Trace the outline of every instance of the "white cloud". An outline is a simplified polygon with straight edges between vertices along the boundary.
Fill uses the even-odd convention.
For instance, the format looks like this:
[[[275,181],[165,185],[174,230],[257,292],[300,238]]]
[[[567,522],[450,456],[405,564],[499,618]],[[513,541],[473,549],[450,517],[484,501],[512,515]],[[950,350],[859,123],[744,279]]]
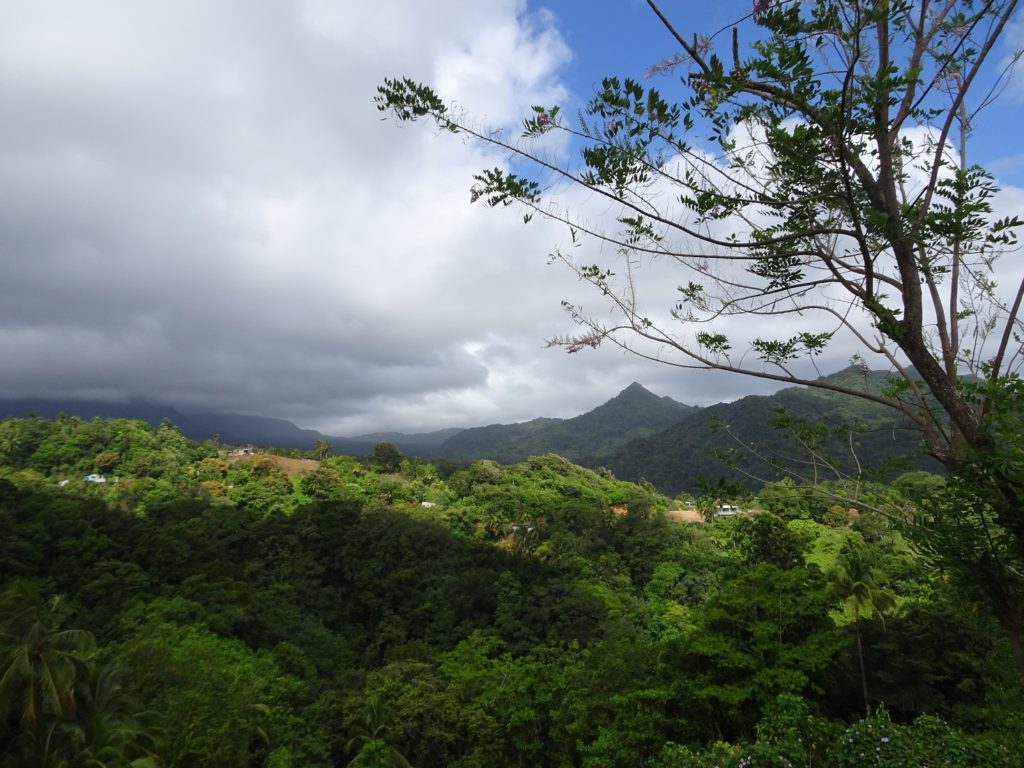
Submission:
[[[748,392],[755,382],[679,372],[605,349],[571,356],[544,347],[544,339],[571,329],[558,301],[571,297],[604,313],[600,298],[545,258],[566,232],[540,219],[525,228],[516,209],[492,210],[468,202],[473,173],[508,159],[424,125],[384,123],[372,100],[383,78],[407,75],[435,83],[442,94],[514,138],[528,106],[573,100],[559,70],[573,56],[548,14],[529,9],[522,0],[351,3],[332,0],[178,0],[38,0],[8,5],[0,34],[0,90],[5,96],[5,116],[0,125],[0,390],[9,396],[143,396],[193,407],[258,412],[345,434],[389,428],[423,429],[576,414],[599,404],[635,380],[686,402],[707,403]],[[658,309],[680,280],[678,272],[661,263],[644,275]],[[599,221],[608,206],[584,199],[585,211]],[[541,146],[556,155],[566,148],[556,142]]]
[[[515,129],[534,104],[548,105],[564,102],[566,95],[565,87],[549,75],[570,59],[571,54],[554,25],[554,17],[546,10],[482,29],[464,48],[443,54],[437,61],[433,80],[440,94],[492,126]]]
[[[87,4],[43,0],[14,8],[0,31],[0,88],[7,96],[0,136],[0,358],[0,388],[8,395],[143,396],[191,406],[259,412],[314,426],[429,428],[587,409],[629,383],[616,381],[585,389],[560,374],[561,353],[542,350],[542,340],[565,326],[558,299],[579,288],[569,275],[545,266],[554,230],[543,222],[524,228],[518,216],[468,205],[472,173],[506,160],[419,126],[383,123],[372,102],[376,87],[388,75],[436,75],[453,98],[503,124],[515,126],[526,105],[559,100],[566,94],[558,69],[571,55],[546,14],[529,14],[523,2],[411,4],[395,0],[366,3],[114,0]]]

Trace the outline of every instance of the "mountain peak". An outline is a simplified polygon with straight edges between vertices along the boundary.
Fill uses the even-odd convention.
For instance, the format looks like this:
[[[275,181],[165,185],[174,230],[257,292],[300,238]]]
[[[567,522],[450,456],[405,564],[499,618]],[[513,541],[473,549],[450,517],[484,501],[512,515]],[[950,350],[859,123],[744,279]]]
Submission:
[[[591,411],[569,419],[539,419],[515,425],[495,425],[465,430],[443,443],[441,453],[450,458],[460,459],[491,458],[506,462],[522,460],[528,456],[554,452],[576,461],[595,464],[633,439],[666,429],[679,421],[696,408],[654,394],[637,382],[633,382],[614,397]]]
[[[611,418],[617,421],[624,419],[636,426],[642,425],[650,429],[664,429],[695,408],[678,402],[667,396],[662,397],[653,393],[637,382],[633,382],[618,394],[597,408],[576,418],[586,420]]]
[[[613,402],[621,400],[636,400],[640,398],[655,399],[659,398],[637,382],[633,382],[608,402]]]

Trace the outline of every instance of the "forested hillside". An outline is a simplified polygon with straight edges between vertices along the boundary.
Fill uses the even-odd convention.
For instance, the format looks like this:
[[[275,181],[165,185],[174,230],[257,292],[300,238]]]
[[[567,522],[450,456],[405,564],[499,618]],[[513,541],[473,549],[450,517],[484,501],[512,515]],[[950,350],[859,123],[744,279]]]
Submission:
[[[770,396],[748,396],[734,402],[717,404],[688,415],[673,427],[627,444],[604,462],[620,477],[636,481],[644,478],[666,493],[697,492],[703,480],[724,478],[745,484],[754,491],[764,482],[778,480],[794,472],[808,479],[837,477],[836,469],[846,473],[861,472],[886,479],[914,469],[940,470],[939,465],[923,455],[920,433],[893,409],[844,394],[806,387],[790,387]],[[856,390],[881,392],[890,384],[885,374],[851,367],[823,379]]]
[[[90,420],[94,418],[141,420],[155,427],[165,420],[171,420],[183,435],[197,441],[207,440],[215,436],[227,443],[252,444],[294,449],[307,447],[318,439],[329,440],[338,452],[368,453],[375,442],[358,438],[349,439],[325,435],[315,430],[302,429],[283,419],[249,414],[225,413],[185,413],[171,406],[136,400],[117,402],[85,400],[32,399],[0,399],[0,418],[19,418],[33,415],[49,418],[66,417]]]
[[[236,414],[184,415],[173,409],[139,403],[114,404],[85,401],[5,401],[0,407],[9,413],[57,416],[65,411],[84,418],[108,414],[143,420],[155,427],[169,417],[186,437],[205,439],[217,434],[223,442],[261,445],[293,450],[306,449],[317,440],[327,441],[336,453],[368,455],[376,442],[391,442],[407,454],[447,463],[489,459],[508,464],[551,452],[591,468],[609,467],[618,477],[636,482],[647,480],[663,493],[698,492],[702,482],[724,479],[745,483],[754,491],[762,482],[781,479],[792,470],[804,471],[812,442],[822,469],[830,462],[845,471],[859,469],[888,478],[911,469],[938,470],[938,465],[921,455],[919,434],[892,410],[848,396],[806,387],[791,387],[770,396],[752,396],[700,409],[652,393],[636,382],[600,406],[570,419],[538,418],[527,422],[414,434],[386,432],[341,438],[301,429],[284,420]],[[824,378],[837,384],[879,392],[888,384],[884,373],[865,373],[856,366]]]
[[[443,479],[431,464],[407,460],[385,445],[369,459],[330,455],[320,461],[232,455],[214,443],[190,443],[172,426],[120,420],[11,419],[0,422],[0,752],[6,765],[207,766],[718,766],[789,765],[1011,766],[1019,764],[1024,710],[1003,633],[985,609],[939,574],[892,519],[943,480],[910,474],[892,486],[860,486],[857,505],[832,500],[852,490],[835,484],[812,492],[787,481],[735,502],[751,514],[714,519],[712,497],[693,500],[710,514],[707,523],[672,523],[681,502],[547,454],[508,467],[482,460]]]
[[[472,460],[486,458],[508,463],[522,460],[530,456],[552,452],[589,466],[597,467],[630,441],[657,433],[677,423],[687,415],[696,412],[697,408],[653,394],[637,383],[633,383],[609,401],[586,413],[570,419],[539,418],[523,423],[507,425],[500,424],[464,430],[445,441],[436,453],[449,459]]]

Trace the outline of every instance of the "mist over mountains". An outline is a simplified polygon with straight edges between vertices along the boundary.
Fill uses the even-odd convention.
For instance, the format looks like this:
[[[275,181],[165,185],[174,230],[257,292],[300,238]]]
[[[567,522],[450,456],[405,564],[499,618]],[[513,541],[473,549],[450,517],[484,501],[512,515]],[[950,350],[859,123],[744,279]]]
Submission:
[[[34,415],[50,419],[62,414],[87,420],[98,417],[140,419],[155,426],[168,419],[188,438],[201,441],[215,437],[225,444],[249,444],[306,450],[317,440],[327,440],[338,453],[368,454],[376,443],[391,442],[408,454],[468,460],[487,458],[510,462],[553,451],[573,460],[603,457],[635,438],[649,436],[676,423],[681,417],[698,409],[664,397],[657,397],[635,382],[603,405],[571,419],[541,418],[518,424],[496,424],[469,429],[451,428],[423,433],[386,431],[350,436],[335,436],[299,427],[289,421],[271,417],[233,413],[202,413],[186,411],[173,406],[138,400],[119,402],[27,398],[0,400],[0,418]]]
[[[619,479],[638,481],[645,478],[666,494],[697,490],[703,481],[724,478],[754,485],[783,476],[778,464],[807,469],[807,454],[778,423],[783,412],[796,423],[821,423],[827,430],[818,449],[846,468],[902,470],[921,467],[936,470],[938,466],[921,455],[919,438],[895,411],[858,398],[815,388],[791,387],[768,396],[751,396],[701,409],[652,393],[636,382],[603,404],[572,419],[538,418],[517,424],[496,424],[466,429],[453,428],[424,433],[379,432],[349,437],[328,435],[271,417],[229,413],[190,413],[171,406],[137,401],[114,403],[100,401],[24,399],[0,401],[0,417],[22,417],[32,414],[51,419],[62,413],[83,419],[99,417],[141,419],[155,426],[168,418],[189,439],[309,450],[317,440],[327,440],[336,453],[368,456],[376,443],[391,442],[409,456],[465,462],[486,458],[509,464],[534,455],[556,453],[584,466],[609,468]],[[824,378],[854,388],[883,386],[884,374],[865,375],[857,369],[848,369]],[[842,425],[857,424],[853,432]]]

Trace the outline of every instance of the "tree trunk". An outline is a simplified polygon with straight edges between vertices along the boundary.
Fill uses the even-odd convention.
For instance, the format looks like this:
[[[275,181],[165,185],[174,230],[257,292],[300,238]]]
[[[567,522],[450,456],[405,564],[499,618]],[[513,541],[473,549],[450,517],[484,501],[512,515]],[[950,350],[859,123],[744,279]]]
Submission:
[[[862,643],[862,638],[860,628],[859,613],[854,622],[857,644],[858,656],[863,694],[866,713],[870,715],[870,706],[866,672]]]

